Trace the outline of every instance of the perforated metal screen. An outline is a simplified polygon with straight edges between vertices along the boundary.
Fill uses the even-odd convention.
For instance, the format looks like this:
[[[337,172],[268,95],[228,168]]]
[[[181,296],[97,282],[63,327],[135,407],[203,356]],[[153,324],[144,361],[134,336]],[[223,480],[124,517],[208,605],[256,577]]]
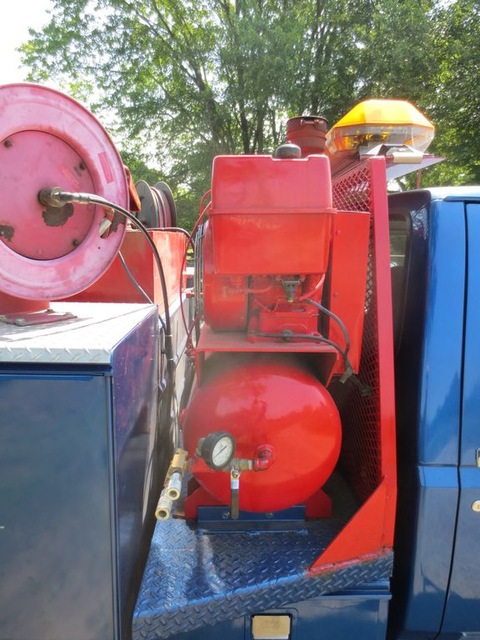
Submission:
[[[372,169],[370,163],[365,163],[335,179],[333,183],[333,203],[338,210],[370,212],[371,216],[368,274],[365,310],[365,319],[362,351],[358,379],[361,383],[361,387],[350,381],[343,385],[335,382],[332,391],[340,407],[343,427],[343,442],[341,464],[344,471],[359,500],[364,501],[379,484],[382,476],[382,453],[379,348],[378,332],[379,322],[378,313],[379,303],[376,282],[375,219],[374,213],[376,206],[374,194]]]

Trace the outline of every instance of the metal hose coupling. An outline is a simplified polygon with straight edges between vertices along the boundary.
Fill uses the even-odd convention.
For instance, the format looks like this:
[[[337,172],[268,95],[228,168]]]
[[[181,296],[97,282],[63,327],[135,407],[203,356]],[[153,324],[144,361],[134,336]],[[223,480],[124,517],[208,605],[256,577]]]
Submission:
[[[38,199],[41,204],[47,207],[61,208],[66,204],[74,202],[84,204],[88,204],[92,202],[94,197],[93,194],[65,192],[61,188],[55,187],[57,188],[43,189],[38,193]]]

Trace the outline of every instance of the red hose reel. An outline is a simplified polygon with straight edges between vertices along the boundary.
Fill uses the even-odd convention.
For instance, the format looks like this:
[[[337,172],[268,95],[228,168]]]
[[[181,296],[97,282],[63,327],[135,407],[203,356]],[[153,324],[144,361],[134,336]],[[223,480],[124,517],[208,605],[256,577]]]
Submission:
[[[109,210],[97,205],[70,204],[56,208],[41,205],[37,196],[42,189],[59,188],[66,191],[94,193],[127,209],[129,201],[127,179],[124,165],[110,137],[93,115],[73,99],[55,90],[33,84],[13,84],[0,87],[0,188],[2,195],[0,219],[0,290],[11,296],[32,300],[47,300],[67,297],[86,288],[101,276],[117,254],[125,233],[125,220],[115,218]]]

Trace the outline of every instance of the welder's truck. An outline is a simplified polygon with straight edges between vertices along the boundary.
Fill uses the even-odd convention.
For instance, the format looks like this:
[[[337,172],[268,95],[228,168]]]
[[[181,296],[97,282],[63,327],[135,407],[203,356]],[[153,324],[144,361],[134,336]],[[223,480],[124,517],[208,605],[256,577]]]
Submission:
[[[303,116],[287,121],[286,142],[271,156],[220,156],[214,159],[211,189],[202,200],[199,219],[191,235],[177,227],[174,195],[165,183],[134,182],[105,130],[85,108],[62,93],[32,83],[0,86],[0,640],[307,640],[480,639],[480,186],[389,192],[400,177],[440,160],[425,153],[433,135],[433,125],[408,102],[372,99],[358,105],[330,130],[321,116]]]

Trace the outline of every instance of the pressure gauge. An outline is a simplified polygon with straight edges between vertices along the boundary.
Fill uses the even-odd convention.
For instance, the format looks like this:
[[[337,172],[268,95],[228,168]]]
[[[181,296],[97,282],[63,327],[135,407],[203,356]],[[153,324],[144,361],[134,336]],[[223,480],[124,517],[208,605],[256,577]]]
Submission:
[[[204,438],[200,443],[200,455],[205,461],[208,466],[214,470],[219,470],[226,469],[233,459],[235,450],[235,441],[232,435],[226,432],[213,432]]]

